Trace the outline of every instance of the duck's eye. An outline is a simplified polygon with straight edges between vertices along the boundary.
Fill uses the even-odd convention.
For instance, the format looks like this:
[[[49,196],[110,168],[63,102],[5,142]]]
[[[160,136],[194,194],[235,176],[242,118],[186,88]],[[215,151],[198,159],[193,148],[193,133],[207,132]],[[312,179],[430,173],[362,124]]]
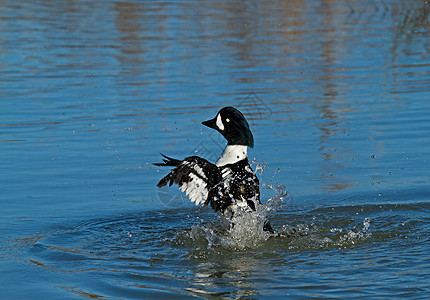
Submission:
[[[228,118],[226,118],[226,122],[230,122],[230,119]]]

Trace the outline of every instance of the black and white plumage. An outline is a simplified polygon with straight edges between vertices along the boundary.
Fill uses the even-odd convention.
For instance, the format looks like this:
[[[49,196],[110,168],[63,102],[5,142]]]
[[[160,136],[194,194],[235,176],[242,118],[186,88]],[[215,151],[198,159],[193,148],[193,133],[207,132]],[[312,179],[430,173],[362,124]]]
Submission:
[[[174,167],[171,172],[159,181],[158,187],[175,184],[197,205],[201,204],[205,206],[209,205],[216,211],[231,220],[238,209],[250,212],[255,211],[260,204],[259,180],[249,164],[247,156],[247,147],[254,147],[253,135],[246,120],[240,111],[233,107],[225,107],[218,112],[215,118],[201,123],[218,131],[225,137],[228,143],[218,161],[214,164],[198,156],[188,157],[181,161],[163,155],[163,163],[156,163],[155,166],[167,166]],[[266,220],[263,230],[273,233],[270,222]]]

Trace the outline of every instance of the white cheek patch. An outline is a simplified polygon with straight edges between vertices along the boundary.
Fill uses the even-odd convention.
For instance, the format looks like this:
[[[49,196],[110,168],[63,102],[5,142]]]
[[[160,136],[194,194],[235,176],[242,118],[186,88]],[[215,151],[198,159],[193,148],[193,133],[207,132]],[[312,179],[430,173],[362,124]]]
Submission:
[[[224,130],[224,124],[222,122],[220,114],[217,115],[216,123],[217,127],[222,131]]]

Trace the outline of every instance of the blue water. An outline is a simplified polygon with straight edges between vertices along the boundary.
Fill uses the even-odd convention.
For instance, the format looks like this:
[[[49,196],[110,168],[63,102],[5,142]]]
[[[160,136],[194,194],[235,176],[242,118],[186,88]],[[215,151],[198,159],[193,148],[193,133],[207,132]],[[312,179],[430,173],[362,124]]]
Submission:
[[[1,299],[26,299],[263,298],[405,298],[426,299],[430,297],[430,51],[430,4],[426,1],[239,1],[165,2],[80,0],[76,1],[6,1],[0,4],[0,286]],[[256,146],[248,152],[261,182],[262,201],[270,208],[269,216],[278,236],[271,237],[252,229],[252,221],[246,218],[234,233],[220,232],[218,217],[208,208],[196,207],[175,188],[158,190],[155,183],[169,171],[152,165],[161,160],[160,152],[178,158],[196,154],[215,161],[225,144],[221,136],[200,124],[226,105],[237,106],[249,120]]]

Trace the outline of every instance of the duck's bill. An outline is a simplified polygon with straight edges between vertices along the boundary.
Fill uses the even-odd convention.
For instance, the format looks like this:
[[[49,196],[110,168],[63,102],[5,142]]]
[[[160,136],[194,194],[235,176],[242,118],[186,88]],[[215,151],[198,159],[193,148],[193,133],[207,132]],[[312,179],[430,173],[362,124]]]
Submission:
[[[208,127],[213,129],[218,130],[218,127],[216,125],[216,119],[213,119],[209,120],[202,122],[202,124]]]

